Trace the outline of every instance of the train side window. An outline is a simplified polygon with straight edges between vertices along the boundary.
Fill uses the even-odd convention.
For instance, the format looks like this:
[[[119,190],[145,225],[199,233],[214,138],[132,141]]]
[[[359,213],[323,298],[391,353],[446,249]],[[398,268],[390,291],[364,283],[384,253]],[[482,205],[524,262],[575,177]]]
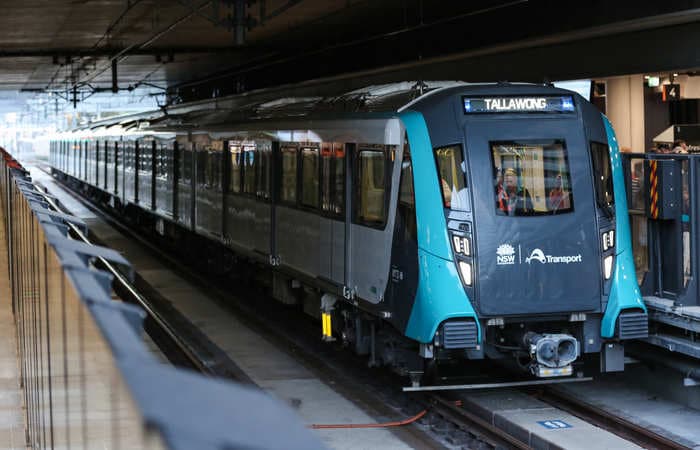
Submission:
[[[435,149],[435,156],[440,178],[440,186],[442,194],[444,207],[456,210],[468,210],[468,200],[466,188],[466,170],[461,145],[451,145]]]
[[[135,170],[135,147],[133,142],[128,142],[126,148],[126,152],[127,160],[126,158],[125,168],[131,171]]]
[[[206,168],[207,170],[209,156],[206,148],[199,148],[196,152],[196,157],[197,161],[196,170],[197,174],[196,181],[197,185],[206,188],[210,188],[207,181],[207,177]]]
[[[417,225],[415,211],[415,197],[412,164],[410,148],[407,142],[404,147],[403,158],[401,169],[400,187],[399,194],[399,212],[404,225],[404,233],[405,239],[413,242],[417,242]]]
[[[306,207],[313,208],[318,208],[319,194],[319,149],[314,147],[303,147],[301,150],[301,169],[302,173],[301,194],[301,204]]]
[[[190,143],[186,143],[188,144],[182,146],[182,153],[181,164],[182,168],[180,172],[182,175],[182,182],[189,184],[192,178],[192,152],[195,144]]]
[[[345,195],[345,153],[344,144],[340,143],[325,143],[322,148],[321,155],[321,178],[322,182],[321,191],[321,205],[324,212],[336,215],[342,215],[344,211]]]
[[[408,144],[406,144],[404,150],[401,174],[399,201],[404,205],[411,207],[415,207],[415,199],[413,181],[413,174],[410,150]]]
[[[265,199],[269,199],[270,193],[270,164],[272,151],[271,150],[271,142],[265,141],[257,144],[258,152],[258,160],[256,166],[256,195],[261,198]]]
[[[156,168],[158,177],[164,179],[168,179],[170,175],[170,169],[172,165],[173,160],[172,150],[167,143],[161,143],[159,146],[159,151],[157,155],[157,163]]]
[[[297,148],[294,146],[284,146],[281,148],[282,168],[282,178],[280,194],[280,199],[285,202],[294,204],[296,203],[297,185]]]
[[[151,151],[152,147],[152,143],[148,141],[141,141],[139,145],[139,169],[143,172],[150,172],[152,168],[151,166],[152,162],[152,153]]]
[[[256,186],[255,182],[257,159],[258,153],[254,145],[247,145],[243,147],[243,184],[244,192],[248,194],[256,194]]]
[[[223,144],[219,141],[212,141],[212,147],[209,152],[209,157],[207,170],[208,176],[208,182],[216,191],[222,191],[222,152]]]
[[[333,212],[339,215],[343,214],[345,210],[345,158],[345,146],[341,143],[333,143],[333,150],[334,155],[333,164],[333,183],[332,206]]]
[[[612,207],[614,204],[614,198],[612,173],[609,149],[608,145],[597,142],[591,142],[591,155],[594,174],[596,199],[599,207],[605,211],[612,213]]]
[[[333,160],[332,143],[323,143],[321,149],[321,209],[325,212],[332,212],[331,206],[332,182],[332,164]]]
[[[386,191],[386,180],[387,176],[385,152],[383,150],[367,149],[361,149],[358,154],[356,180],[355,186],[357,187],[355,206],[355,216],[357,221],[368,225],[380,227],[384,225],[386,221],[386,201],[385,197]]]
[[[232,141],[229,145],[229,153],[231,161],[231,169],[229,180],[229,192],[238,193],[241,191],[241,178],[242,156],[242,148],[240,144]]]

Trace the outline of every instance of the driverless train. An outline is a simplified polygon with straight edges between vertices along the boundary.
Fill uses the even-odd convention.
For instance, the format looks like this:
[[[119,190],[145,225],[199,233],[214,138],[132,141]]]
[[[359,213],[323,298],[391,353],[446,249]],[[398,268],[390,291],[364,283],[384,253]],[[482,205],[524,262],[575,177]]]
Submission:
[[[253,96],[234,97],[227,107],[202,107],[114,119],[61,135],[51,143],[51,164],[54,175],[141,225],[212,270],[240,270],[231,261],[243,261],[269,283],[274,297],[320,319],[323,340],[340,340],[376,365],[389,365],[402,373],[419,374],[436,363],[490,358],[512,361],[535,377],[574,376],[583,360],[596,362],[602,372],[624,369],[624,341],[647,336],[647,313],[635,277],[623,177],[618,147],[611,124],[594,106],[576,93],[543,84],[406,83],[369,87],[334,97],[284,97],[255,101]]]

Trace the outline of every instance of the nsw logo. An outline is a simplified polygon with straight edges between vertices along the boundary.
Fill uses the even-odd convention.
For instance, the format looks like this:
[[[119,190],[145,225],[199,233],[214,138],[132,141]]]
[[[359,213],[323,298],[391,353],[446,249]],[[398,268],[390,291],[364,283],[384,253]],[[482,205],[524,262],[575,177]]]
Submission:
[[[498,265],[511,265],[515,264],[515,250],[513,246],[508,244],[502,244],[496,249],[497,258],[496,260]]]
[[[534,260],[538,261],[543,264],[547,263],[546,262],[546,258],[542,250],[538,248],[537,248],[532,251],[532,252],[529,257],[528,256],[525,260],[526,263],[530,264],[532,260]]]

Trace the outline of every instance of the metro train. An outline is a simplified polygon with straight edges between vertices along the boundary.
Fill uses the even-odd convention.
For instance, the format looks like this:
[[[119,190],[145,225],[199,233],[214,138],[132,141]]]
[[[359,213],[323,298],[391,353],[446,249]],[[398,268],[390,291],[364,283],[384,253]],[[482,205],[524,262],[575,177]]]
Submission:
[[[624,341],[647,336],[647,314],[635,277],[623,177],[617,141],[609,120],[579,94],[547,85],[512,83],[406,82],[364,88],[333,97],[287,97],[255,101],[253,96],[235,97],[228,107],[203,107],[117,118],[62,134],[50,143],[52,174],[142,225],[213,270],[236,270],[230,261],[243,261],[261,271],[275,298],[320,319],[323,340],[340,340],[376,365],[388,365],[401,373],[417,376],[436,364],[492,358],[515,363],[531,376],[543,378],[581,375],[582,361],[593,361],[597,371],[616,371],[624,369]]]

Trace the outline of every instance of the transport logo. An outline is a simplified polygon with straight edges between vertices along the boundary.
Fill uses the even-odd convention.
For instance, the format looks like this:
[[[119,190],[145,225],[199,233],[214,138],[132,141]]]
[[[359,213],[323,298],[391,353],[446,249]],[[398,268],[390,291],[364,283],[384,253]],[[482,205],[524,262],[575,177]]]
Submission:
[[[529,257],[526,258],[526,263],[530,264],[532,260],[536,260],[543,264],[547,263],[546,262],[546,259],[544,254],[542,250],[538,248],[537,248],[532,251],[532,252]]]
[[[497,265],[511,265],[515,264],[515,250],[513,246],[508,244],[503,244],[498,247],[496,251],[497,257]]]
[[[545,254],[540,248],[535,248],[531,253],[525,260],[526,264],[531,264],[533,260],[539,261],[542,264],[559,264],[582,263],[582,254],[574,255],[556,256]]]

